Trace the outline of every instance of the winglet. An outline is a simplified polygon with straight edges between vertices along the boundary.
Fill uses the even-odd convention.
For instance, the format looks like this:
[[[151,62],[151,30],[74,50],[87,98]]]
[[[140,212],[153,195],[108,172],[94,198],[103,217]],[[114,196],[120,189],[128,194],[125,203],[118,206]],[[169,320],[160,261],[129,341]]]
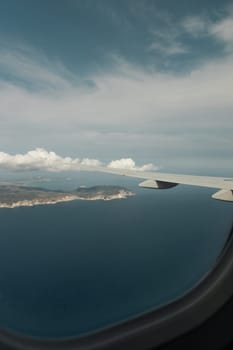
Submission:
[[[212,195],[212,198],[219,200],[228,201],[232,201],[233,203],[233,190],[221,190]]]

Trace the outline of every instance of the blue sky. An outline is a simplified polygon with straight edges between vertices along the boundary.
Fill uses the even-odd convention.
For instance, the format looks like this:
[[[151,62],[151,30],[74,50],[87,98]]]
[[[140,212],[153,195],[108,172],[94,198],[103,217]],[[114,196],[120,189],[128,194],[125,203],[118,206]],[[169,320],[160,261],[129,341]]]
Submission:
[[[124,158],[133,158],[137,164],[153,163],[167,171],[177,171],[210,174],[232,174],[233,84],[233,1],[206,1],[140,0],[57,1],[53,0],[31,1],[1,0],[0,5],[0,151],[14,155],[23,154],[38,147],[53,151],[62,156],[98,159],[104,162]]]

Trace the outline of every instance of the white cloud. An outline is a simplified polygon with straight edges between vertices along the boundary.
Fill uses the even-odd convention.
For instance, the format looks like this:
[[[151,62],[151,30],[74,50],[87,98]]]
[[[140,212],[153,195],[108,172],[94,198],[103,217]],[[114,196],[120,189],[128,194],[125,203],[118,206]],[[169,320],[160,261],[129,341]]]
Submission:
[[[49,152],[42,148],[38,148],[30,151],[25,154],[21,154],[11,155],[7,153],[0,152],[0,167],[4,169],[17,170],[39,170],[58,171],[71,170],[77,167],[80,163],[80,159],[73,159],[69,157],[63,158],[59,156],[54,152]]]
[[[154,31],[153,34],[153,41],[150,46],[149,50],[155,50],[156,52],[166,56],[173,56],[177,55],[186,54],[188,51],[187,47],[184,46],[184,44],[180,42],[178,38],[179,34],[173,26],[170,30],[171,31],[162,32]]]
[[[68,70],[61,64],[57,61],[51,62],[41,53],[39,53],[25,46],[11,48],[4,47],[4,44],[0,50],[0,71],[7,73],[11,77],[17,81],[22,81],[33,84],[33,88],[42,88],[47,91],[53,89],[59,90],[60,89],[69,89],[72,85],[72,76]]]
[[[233,8],[228,8],[226,16],[221,18],[216,21],[211,20],[211,18],[206,16],[191,16],[187,17],[182,21],[181,26],[188,33],[197,38],[205,36],[206,37],[213,38],[216,40],[220,41],[225,45],[226,51],[232,51],[233,47]]]
[[[155,50],[167,56],[171,56],[176,55],[185,54],[189,51],[188,50],[181,42],[170,40],[172,41],[162,43],[158,41],[154,41],[150,46],[151,51],[152,50]]]
[[[189,16],[184,19],[182,23],[182,27],[186,30],[185,31],[189,33],[195,37],[199,37],[199,36],[208,34],[210,22],[208,18],[201,16]]]
[[[218,39],[225,43],[226,47],[227,50],[232,51],[233,47],[233,16],[228,16],[230,17],[225,18],[220,21],[216,22],[216,23],[211,25],[209,30],[211,34],[217,38]]]
[[[0,152],[0,169],[10,170],[15,171],[37,171],[41,170],[53,172],[72,171],[79,171],[81,166],[88,167],[94,167],[104,166],[103,163],[96,159],[91,159],[85,158],[83,159],[67,157],[62,157],[51,151],[48,151],[42,148],[36,148],[35,150],[31,150],[24,154],[20,154],[12,155],[4,152]],[[124,158],[119,160],[115,160],[109,163],[108,167],[113,168],[118,168],[139,170],[143,171],[156,169],[158,168],[150,164],[143,165],[140,167],[136,165],[134,160],[130,158]]]
[[[158,167],[157,167],[152,164],[148,164],[138,167],[140,166],[136,166],[135,162],[133,159],[129,158],[121,158],[123,159],[112,161],[108,164],[109,169],[110,168],[114,168],[127,169],[143,171],[158,170]]]
[[[226,106],[229,111],[233,106],[232,94],[233,84],[230,72],[233,72],[233,61],[231,56],[218,61],[208,63],[194,70],[189,74],[183,76],[154,72],[148,73],[139,68],[132,65],[118,67],[118,71],[114,73],[105,73],[91,76],[91,80],[95,83],[96,89],[89,91],[81,86],[58,89],[54,88],[55,92],[46,94],[35,91],[30,92],[26,89],[8,82],[0,82],[0,133],[5,133],[8,124],[11,130],[13,125],[27,125],[36,135],[38,126],[42,129],[54,128],[61,131],[77,129],[81,126],[95,126],[91,129],[104,125],[109,128],[117,125],[127,129],[131,126],[143,125],[149,129],[160,120],[166,121],[177,119],[187,120],[191,110],[198,117],[200,110],[215,111]],[[212,113],[212,119],[218,118],[218,113]]]

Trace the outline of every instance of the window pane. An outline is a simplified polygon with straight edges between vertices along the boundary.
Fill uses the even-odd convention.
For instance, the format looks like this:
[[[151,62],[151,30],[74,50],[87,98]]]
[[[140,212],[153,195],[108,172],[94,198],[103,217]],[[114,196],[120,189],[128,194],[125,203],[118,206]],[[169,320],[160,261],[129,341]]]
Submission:
[[[0,327],[28,335],[47,337],[77,336],[116,324],[167,304],[183,296],[197,285],[213,268],[227,240],[232,224],[233,165],[232,161],[233,69],[233,12],[229,0],[178,1],[170,0],[99,0],[59,1],[1,0],[0,5],[0,291]],[[199,180],[191,186],[170,173],[220,177],[208,188],[209,180]],[[230,201],[215,200],[210,197],[220,189],[228,192],[219,195]],[[137,186],[145,181],[161,189],[147,189]],[[127,176],[118,176],[117,171]]]

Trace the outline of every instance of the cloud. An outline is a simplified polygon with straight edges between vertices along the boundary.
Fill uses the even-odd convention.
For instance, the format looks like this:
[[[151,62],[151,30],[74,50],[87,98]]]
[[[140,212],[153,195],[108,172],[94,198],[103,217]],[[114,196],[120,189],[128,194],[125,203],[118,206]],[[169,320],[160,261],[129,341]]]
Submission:
[[[188,16],[183,20],[181,24],[183,28],[185,31],[193,36],[199,38],[197,37],[202,36],[208,34],[209,30],[210,21],[207,17],[201,16]]]
[[[173,41],[171,37],[171,40],[162,43],[158,41],[154,41],[150,46],[151,51],[152,50],[155,50],[159,52],[164,55],[169,56],[179,55],[188,53],[188,49],[182,43],[177,41]]]
[[[12,155],[4,152],[0,152],[0,169],[15,171],[47,171],[52,172],[75,171],[79,171],[81,166],[93,167],[93,168],[105,165],[97,159],[93,159],[83,158],[83,159],[67,157],[62,157],[51,151],[48,151],[42,148],[36,148],[35,150],[31,150],[24,154],[20,154]],[[121,158],[123,159],[111,161],[108,165],[108,167],[113,168],[118,168],[140,170],[138,171],[154,170],[158,168],[150,164],[143,165],[140,167],[136,165],[134,160],[130,158]]]
[[[25,154],[21,154],[11,155],[7,153],[0,152],[0,166],[2,169],[13,170],[37,170],[58,171],[71,170],[76,168],[80,163],[80,159],[73,159],[69,157],[63,158],[59,156],[54,152],[49,152],[42,148],[38,148],[30,151]]]
[[[225,47],[225,53],[233,52],[233,4],[223,7],[222,12],[209,11],[208,13],[203,13],[195,15],[190,15],[177,22],[171,19],[166,19],[166,27],[160,30],[161,31],[155,30],[153,33],[153,40],[150,46],[150,50],[155,50],[156,53],[167,57],[172,56],[188,54],[192,52],[192,49],[185,38],[184,34],[187,34],[196,40],[201,39],[210,40],[210,44],[212,40],[222,43]]]
[[[0,54],[0,73],[4,73],[9,78],[15,82],[17,86],[24,82],[25,86],[29,85],[32,89],[54,90],[67,89],[72,87],[72,75],[60,62],[55,60],[54,62],[49,61],[45,55],[24,45],[19,46],[17,45],[12,48],[7,47],[0,41],[1,45]]]
[[[137,166],[136,165],[134,160],[130,158],[121,158],[123,159],[112,161],[108,164],[109,169],[110,168],[114,168],[127,169],[142,171],[158,170],[158,167],[157,167],[150,163],[139,167]]]
[[[115,60],[112,68],[89,74],[85,79],[93,88],[87,87],[86,83],[58,62],[52,62],[33,50],[8,47],[0,51],[0,62],[7,77],[12,73],[11,79],[5,79],[4,74],[0,83],[0,132],[1,148],[13,153],[23,153],[28,149],[34,149],[38,144],[47,149],[53,149],[59,154],[65,152],[75,157],[77,150],[83,158],[87,155],[98,159],[99,154],[106,159],[120,159],[124,154],[148,164],[155,159],[163,164],[167,162],[167,167],[176,166],[176,159],[180,158],[184,167],[196,156],[196,164],[204,160],[204,155],[208,153],[207,161],[209,161],[210,150],[217,157],[212,161],[219,164],[220,160],[217,156],[219,151],[219,139],[221,143],[221,160],[225,149],[232,148],[232,129],[233,101],[232,97],[233,85],[232,75],[233,71],[233,57],[230,52],[218,59],[212,58],[182,74],[152,70],[148,71],[144,67],[133,64],[122,59]],[[198,134],[204,131],[205,136],[200,139]],[[214,129],[218,134],[210,139]],[[71,166],[69,162],[63,165],[67,168]]]
[[[179,38],[179,34],[174,28],[171,28],[165,32],[160,31],[154,31],[153,34],[153,41],[150,46],[149,48],[152,52],[153,50],[162,55],[168,56],[172,56],[184,54],[187,54],[189,50],[188,49],[183,43],[179,41],[178,36]]]
[[[22,86],[19,86],[13,82],[0,81],[0,125],[1,133],[5,133],[7,126],[12,130],[12,125],[20,128],[26,124],[36,135],[38,126],[46,131],[49,128],[63,132],[72,130],[85,126],[92,129],[99,128],[104,125],[108,128],[119,126],[124,129],[141,125],[150,129],[160,120],[168,121],[178,119],[187,120],[191,110],[198,116],[200,110],[213,111],[225,106],[229,109],[233,107],[232,95],[233,83],[229,72],[233,72],[233,62],[232,57],[222,59],[204,64],[186,75],[174,75],[170,73],[148,72],[136,66],[120,64],[117,71],[111,73],[105,72],[89,77],[97,88],[89,90],[82,86],[64,87],[70,83],[63,84],[63,89],[54,87],[52,92],[29,91]],[[211,118],[216,119],[217,114],[213,113]],[[34,79],[37,81],[37,71]]]
[[[219,40],[223,42],[226,46],[226,50],[228,51],[232,51],[233,47],[233,15],[230,16],[219,21],[214,24],[211,25],[209,29],[210,34],[212,35]]]
[[[187,17],[181,22],[181,26],[187,33],[191,35],[195,38],[203,37],[208,38],[208,37],[223,43],[227,52],[229,51],[232,52],[233,46],[233,8],[229,7],[227,10],[227,14],[223,17],[215,21],[210,18],[212,17],[204,16],[191,16]]]

